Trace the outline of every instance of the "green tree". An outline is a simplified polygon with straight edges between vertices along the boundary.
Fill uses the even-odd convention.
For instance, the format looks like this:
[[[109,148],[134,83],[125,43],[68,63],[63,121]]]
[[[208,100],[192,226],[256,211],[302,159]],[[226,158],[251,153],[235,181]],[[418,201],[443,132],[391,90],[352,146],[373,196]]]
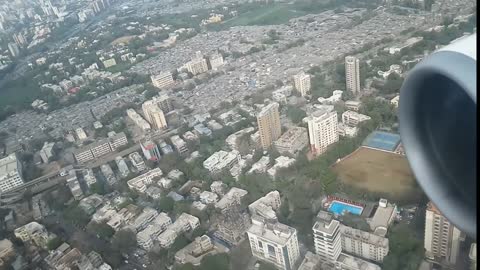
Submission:
[[[289,106],[288,105],[286,114],[289,119],[294,123],[297,124],[301,122],[306,116],[306,115],[305,111],[293,106]]]
[[[188,264],[176,265],[174,266],[174,270],[195,270],[195,267],[190,263],[186,263]]]
[[[135,232],[129,229],[124,229],[117,231],[114,235],[112,241],[112,246],[122,253],[128,253],[133,250],[136,246],[137,245],[136,236]]]
[[[76,224],[83,227],[90,221],[90,217],[87,215],[83,209],[79,208],[77,204],[73,204],[68,207],[63,212],[63,216],[66,221]]]
[[[165,196],[159,200],[158,204],[158,210],[162,212],[170,213],[174,208],[174,203],[175,203],[173,199],[169,197]]]
[[[90,193],[94,194],[105,195],[106,193],[105,188],[103,184],[99,182],[96,182],[90,186]]]
[[[58,248],[63,242],[60,238],[56,237],[52,239],[47,242],[47,247],[49,251],[54,250]]]
[[[260,262],[260,264],[258,270],[276,270],[277,268],[272,264],[264,262]]]
[[[114,235],[115,231],[109,225],[104,222],[99,223],[95,222],[89,223],[88,230],[103,239],[108,240]]]
[[[389,242],[389,253],[384,259],[382,268],[392,270],[417,270],[424,256],[424,251],[422,239],[418,237],[412,229],[405,224],[400,224],[391,228],[388,234]]]
[[[198,268],[198,270],[213,270],[211,269],[220,270],[229,270],[230,268],[230,259],[226,253],[219,253],[221,254],[209,255],[208,255],[202,258],[201,263],[201,264]]]

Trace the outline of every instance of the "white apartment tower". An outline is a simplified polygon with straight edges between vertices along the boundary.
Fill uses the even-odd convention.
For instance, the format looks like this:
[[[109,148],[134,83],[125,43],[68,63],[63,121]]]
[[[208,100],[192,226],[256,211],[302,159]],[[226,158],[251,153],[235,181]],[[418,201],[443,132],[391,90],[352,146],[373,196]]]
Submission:
[[[459,253],[460,245],[461,239],[462,241],[461,231],[448,221],[446,217],[442,215],[436,206],[431,202],[429,202],[426,210],[425,233],[424,245],[425,251],[425,255],[427,258],[441,260],[453,265],[456,263]]]
[[[175,83],[171,72],[163,72],[157,75],[153,75],[150,77],[153,85],[156,87],[160,89],[167,88],[174,85]]]
[[[324,211],[320,211],[317,216],[317,220],[313,227],[314,243],[315,249],[315,253],[321,257],[323,261],[331,262],[335,262],[339,256],[342,250],[340,230],[340,221],[333,219],[332,215]]]
[[[162,129],[167,127],[167,124],[165,116],[163,112],[158,106],[155,102],[154,100],[150,100],[145,102],[142,104],[142,109],[145,117],[148,122],[156,129]]]
[[[275,141],[281,136],[281,129],[279,109],[279,104],[274,102],[269,104],[263,108],[257,116],[257,120],[260,138],[261,146],[262,144],[263,149],[268,149],[273,143]]]
[[[14,188],[22,185],[24,182],[22,178],[22,169],[21,162],[17,158],[17,154],[13,153],[8,156],[0,160],[0,193],[5,192]]]
[[[306,118],[308,125],[308,129],[310,145],[312,153],[318,155],[324,153],[329,145],[333,144],[339,140],[338,129],[338,117],[336,112],[331,108],[325,108],[327,109],[318,110],[314,112]]]
[[[345,59],[345,65],[346,87],[349,92],[350,91],[355,94],[359,93],[361,89],[360,88],[360,72],[359,61],[360,60],[355,57],[351,56],[347,56]]]
[[[298,74],[294,75],[294,81],[295,89],[303,96],[307,95],[310,91],[311,87],[311,82],[310,75],[305,73],[304,71],[303,71]]]
[[[218,53],[212,54],[209,58],[210,66],[212,70],[218,70],[218,68],[224,65],[224,60],[222,54]]]
[[[300,257],[297,235],[296,229],[280,223],[264,223],[256,220],[252,220],[252,225],[247,232],[250,244],[252,255],[259,259],[275,265],[278,269],[287,270],[291,270],[296,269],[296,264]]]
[[[187,63],[187,67],[188,71],[195,75],[207,72],[208,71],[208,67],[206,59],[203,56],[200,52],[196,52],[196,56],[190,61]]]

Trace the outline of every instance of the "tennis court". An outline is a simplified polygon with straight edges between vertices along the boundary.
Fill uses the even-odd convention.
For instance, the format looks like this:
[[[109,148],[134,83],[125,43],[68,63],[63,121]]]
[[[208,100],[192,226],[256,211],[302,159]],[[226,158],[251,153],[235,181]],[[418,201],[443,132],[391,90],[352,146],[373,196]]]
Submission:
[[[400,135],[397,134],[380,131],[376,131],[374,132],[373,132],[367,137],[363,143],[363,146],[379,149],[381,150],[393,152],[396,148],[400,142]]]

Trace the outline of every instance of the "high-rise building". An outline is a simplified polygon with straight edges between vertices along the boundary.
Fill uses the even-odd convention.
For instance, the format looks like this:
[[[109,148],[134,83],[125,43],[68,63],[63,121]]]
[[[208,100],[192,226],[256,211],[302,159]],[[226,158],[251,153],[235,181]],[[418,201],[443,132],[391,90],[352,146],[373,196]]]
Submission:
[[[451,264],[455,264],[459,255],[460,243],[462,239],[462,232],[452,224],[447,219],[432,202],[427,203],[425,226],[425,237],[424,241],[425,255],[427,258],[434,259]]]
[[[75,169],[74,171],[73,169],[69,171],[68,174],[66,181],[67,185],[69,188],[75,200],[79,200],[83,199],[84,195],[77,177],[76,174]]]
[[[240,209],[240,204],[234,203],[223,210],[221,215],[219,215],[219,220],[217,223],[217,229],[214,234],[216,238],[218,238],[224,241],[233,246],[239,244],[244,238],[245,233],[251,225],[250,219],[248,214],[244,212]]]
[[[389,252],[389,240],[382,236],[376,235],[372,233],[363,231],[343,225],[340,225],[340,230],[342,247],[342,251],[344,252],[370,260],[378,262],[382,262],[384,258]]]
[[[294,79],[295,89],[303,96],[307,95],[310,91],[311,87],[311,79],[309,74],[307,74],[303,71],[298,74],[294,75]]]
[[[127,109],[127,114],[130,119],[142,130],[145,131],[147,131],[151,129],[151,125],[133,109]]]
[[[22,33],[17,33],[19,34],[15,34],[14,33],[13,38],[15,42],[18,46],[24,46],[26,43],[27,42],[25,38]]]
[[[150,100],[145,102],[142,104],[142,109],[146,119],[155,129],[162,129],[167,127],[167,123],[163,112],[157,105],[154,100]]]
[[[287,270],[295,269],[296,265],[299,260],[300,256],[296,229],[286,225],[277,222],[273,223],[267,222],[263,222],[256,220],[252,220],[252,225],[247,232],[253,257],[254,256],[259,259],[275,265],[278,269]]]
[[[167,88],[174,85],[175,83],[171,72],[163,72],[157,75],[153,75],[150,77],[153,85],[158,88],[163,89],[163,88]]]
[[[24,183],[22,175],[22,166],[20,161],[15,153],[13,153],[0,160],[0,192],[5,192],[14,188],[20,186]]]
[[[268,149],[273,143],[275,141],[281,136],[281,129],[279,109],[279,104],[274,102],[264,107],[257,116],[257,120],[260,138],[261,146],[262,144],[263,149]]]
[[[333,144],[339,140],[338,129],[338,118],[337,113],[330,108],[325,108],[314,112],[306,118],[308,124],[308,128],[309,138],[311,150],[314,154],[318,155],[324,153],[329,145]]]
[[[188,71],[192,73],[194,75],[200,74],[208,71],[208,67],[206,59],[203,56],[200,52],[197,52],[195,57],[190,61],[187,63],[187,67]]]
[[[345,67],[346,83],[346,87],[348,91],[352,91],[355,94],[359,93],[361,89],[360,88],[360,72],[359,61],[360,60],[355,57],[351,56],[347,56],[345,59]]]
[[[313,227],[314,242],[315,248],[315,253],[321,257],[323,261],[332,262],[336,262],[336,261],[341,253],[342,249],[340,231],[340,221],[333,219],[332,215],[324,211],[320,211],[317,216],[317,220]]]
[[[161,159],[161,155],[157,145],[156,143],[149,139],[146,139],[140,143],[141,148],[144,155],[147,160],[156,161],[160,160]]]
[[[166,94],[164,94],[157,97],[153,97],[152,100],[164,113],[167,113],[174,110],[174,109],[171,98]]]
[[[14,58],[19,56],[20,52],[18,45],[15,43],[8,43],[8,48],[10,53]]]
[[[218,68],[224,65],[224,60],[222,54],[218,53],[212,54],[209,58],[210,66],[212,70],[218,70]]]

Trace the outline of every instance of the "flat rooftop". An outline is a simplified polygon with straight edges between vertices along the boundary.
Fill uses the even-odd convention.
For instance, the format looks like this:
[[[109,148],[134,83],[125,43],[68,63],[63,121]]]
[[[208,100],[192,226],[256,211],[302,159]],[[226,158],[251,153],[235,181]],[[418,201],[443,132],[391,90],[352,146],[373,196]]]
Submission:
[[[269,223],[260,224],[254,223],[252,225],[247,232],[256,235],[256,236],[267,240],[283,246],[287,243],[290,238],[296,233],[296,229],[286,225],[277,222],[273,224]]]
[[[378,227],[383,227],[388,228],[388,224],[390,217],[394,214],[395,207],[389,204],[387,207],[382,207],[378,206],[374,215],[369,223],[372,230],[374,230]]]
[[[2,176],[8,174],[17,170],[17,158],[15,153],[13,153],[2,159],[0,159],[0,176]]]

